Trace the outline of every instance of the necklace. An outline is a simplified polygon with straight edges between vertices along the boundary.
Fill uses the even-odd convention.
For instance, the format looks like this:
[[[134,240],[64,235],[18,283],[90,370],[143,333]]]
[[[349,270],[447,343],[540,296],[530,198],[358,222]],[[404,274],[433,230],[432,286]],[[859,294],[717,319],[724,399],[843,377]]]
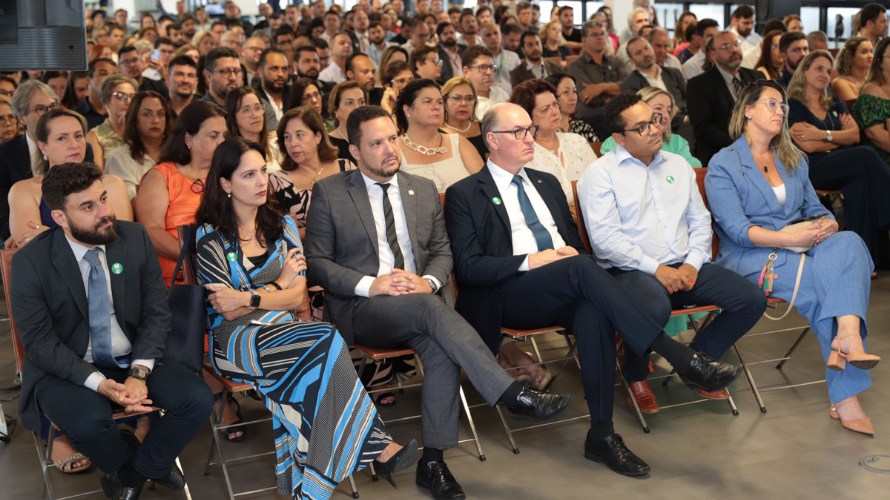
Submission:
[[[461,130],[456,127],[452,125],[446,120],[446,125],[462,134],[467,132],[471,127],[472,125],[472,121],[469,121],[467,126],[466,128]]]
[[[253,239],[254,233],[253,231],[249,231],[248,234],[248,239],[240,238],[240,234],[239,235],[239,240],[244,241],[250,241]],[[241,229],[239,227],[239,234],[241,231]]]
[[[420,145],[413,143],[410,139],[407,132],[400,137],[407,147],[421,154],[431,156],[437,154],[443,154],[447,152],[447,148],[442,146],[442,138],[441,134],[439,135],[440,141],[439,147],[434,148],[430,148]]]
[[[342,124],[339,125],[338,125],[336,130],[339,132],[344,140],[348,140],[347,137],[347,136],[340,128],[340,127]]]
[[[316,181],[316,180],[321,173],[322,173],[326,166],[322,165],[315,173],[315,175],[310,177],[307,173],[303,171],[303,167],[298,170],[305,176],[310,179],[311,184],[313,187]]]

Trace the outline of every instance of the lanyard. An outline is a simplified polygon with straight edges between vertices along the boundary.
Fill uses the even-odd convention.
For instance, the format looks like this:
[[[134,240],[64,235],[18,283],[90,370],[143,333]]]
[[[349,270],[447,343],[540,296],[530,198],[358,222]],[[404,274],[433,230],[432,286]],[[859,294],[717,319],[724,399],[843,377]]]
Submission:
[[[500,74],[503,69],[503,61],[506,49],[502,48],[501,47],[500,60],[499,58],[498,69],[496,75],[496,79],[498,79]]]

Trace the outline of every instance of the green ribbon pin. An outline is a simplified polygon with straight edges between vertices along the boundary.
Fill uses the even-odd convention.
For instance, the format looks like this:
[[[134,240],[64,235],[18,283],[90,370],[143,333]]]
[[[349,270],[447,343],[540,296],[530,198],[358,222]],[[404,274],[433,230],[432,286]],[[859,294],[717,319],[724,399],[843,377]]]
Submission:
[[[493,199],[492,197],[492,202],[496,205],[500,205],[502,202],[500,198],[498,197],[494,197]]]
[[[121,273],[123,269],[122,265],[119,263],[114,263],[111,267],[111,271],[116,275]]]
[[[668,183],[672,183],[674,182],[674,178],[671,176],[667,176],[666,179]]]
[[[233,252],[231,252],[227,254],[227,259],[232,262],[235,262],[237,259],[237,254]]]

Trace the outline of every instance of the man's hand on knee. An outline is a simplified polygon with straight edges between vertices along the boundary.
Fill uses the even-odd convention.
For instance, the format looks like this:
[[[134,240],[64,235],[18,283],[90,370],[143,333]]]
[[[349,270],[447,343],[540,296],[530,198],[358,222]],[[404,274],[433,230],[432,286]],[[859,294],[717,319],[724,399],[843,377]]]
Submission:
[[[529,269],[532,270],[562,259],[573,256],[577,256],[578,252],[574,247],[566,246],[555,250],[551,249],[546,250],[537,253],[529,254],[528,261]]]
[[[680,271],[671,267],[659,265],[656,270],[654,275],[670,294],[672,294],[685,289],[683,278]]]
[[[369,290],[369,296],[372,297],[382,295],[398,296],[409,291],[404,278],[396,274],[385,274],[374,279]]]
[[[692,265],[688,264],[683,264],[677,269],[683,282],[683,291],[691,291],[695,285],[698,275],[698,271]]]
[[[150,411],[151,400],[147,399],[147,394],[139,398],[127,397],[127,386],[110,379],[106,379],[101,381],[98,387],[98,392],[114,403],[124,407],[126,412],[145,411]]]
[[[427,280],[413,273],[399,269],[393,269],[393,273],[394,279],[398,279],[400,284],[401,282],[407,291],[404,293],[417,293],[432,294],[432,289]]]

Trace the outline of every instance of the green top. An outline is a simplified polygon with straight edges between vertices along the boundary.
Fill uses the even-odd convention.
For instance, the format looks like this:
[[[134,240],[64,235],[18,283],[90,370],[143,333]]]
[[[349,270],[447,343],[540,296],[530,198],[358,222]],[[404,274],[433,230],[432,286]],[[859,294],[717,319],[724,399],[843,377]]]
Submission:
[[[664,143],[662,150],[680,155],[684,157],[689,162],[691,166],[697,168],[702,167],[701,161],[691,155],[688,142],[682,137],[676,134],[671,134],[669,141]],[[601,154],[604,155],[616,147],[616,142],[612,137],[608,137],[604,142],[601,148]]]
[[[871,141],[865,133],[866,129],[876,125],[880,125],[886,130],[887,126],[886,123],[890,116],[890,100],[885,99],[871,95],[861,94],[853,105],[852,114],[860,129],[861,133],[861,145],[865,145],[874,149],[885,162],[890,163],[890,153],[882,149]]]
[[[108,122],[105,121],[94,129],[98,140],[103,149],[103,163],[105,162],[112,151],[126,144],[120,136],[116,133]]]

